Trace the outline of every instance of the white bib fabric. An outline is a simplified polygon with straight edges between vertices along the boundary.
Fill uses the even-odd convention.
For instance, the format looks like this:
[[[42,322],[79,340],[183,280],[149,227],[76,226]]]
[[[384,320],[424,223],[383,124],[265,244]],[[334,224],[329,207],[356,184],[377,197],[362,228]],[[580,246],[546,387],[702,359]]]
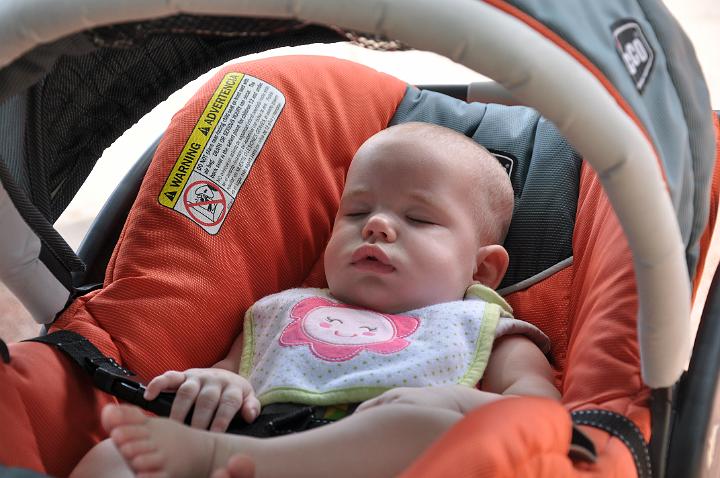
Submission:
[[[417,387],[457,384],[473,386],[480,380],[487,364],[496,332],[528,334],[546,352],[548,348],[547,338],[534,326],[511,318],[509,306],[493,291],[482,286],[471,286],[464,300],[433,305],[399,314],[385,314],[340,303],[324,289],[293,289],[265,297],[253,305],[246,314],[244,328],[244,346],[239,373],[248,378],[262,404],[289,402],[319,405],[360,402],[397,387]]]

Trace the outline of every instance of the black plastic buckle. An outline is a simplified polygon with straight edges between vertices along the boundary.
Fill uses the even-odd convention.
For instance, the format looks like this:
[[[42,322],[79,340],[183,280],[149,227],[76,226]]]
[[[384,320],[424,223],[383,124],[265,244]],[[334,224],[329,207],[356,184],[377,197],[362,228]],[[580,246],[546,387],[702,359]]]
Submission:
[[[152,412],[160,416],[169,416],[175,393],[161,392],[156,399],[151,401],[145,400],[143,396],[146,388],[143,384],[135,380],[130,377],[119,374],[101,365],[97,366],[95,361],[88,360],[96,365],[92,377],[93,383],[101,390],[114,396],[125,402],[135,405]]]

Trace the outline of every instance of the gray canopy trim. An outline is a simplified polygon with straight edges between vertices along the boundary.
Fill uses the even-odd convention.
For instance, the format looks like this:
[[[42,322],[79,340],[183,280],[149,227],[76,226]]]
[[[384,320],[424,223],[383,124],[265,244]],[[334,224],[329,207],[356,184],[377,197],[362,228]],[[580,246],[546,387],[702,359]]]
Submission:
[[[70,291],[55,277],[40,258],[42,249],[41,242],[17,211],[4,188],[0,184],[0,223],[3,229],[3,242],[13,247],[0,247],[0,278],[26,306],[32,317],[39,323],[50,323],[55,317],[56,313],[64,307],[70,297]]]
[[[39,0],[35,2],[14,2],[0,12],[0,65],[7,64],[33,47],[97,25],[184,13],[207,15],[233,15],[298,19],[393,38],[413,47],[436,52],[494,79],[508,90],[520,102],[536,109],[553,122],[597,172],[623,227],[633,254],[639,294],[639,336],[643,380],[651,387],[669,387],[679,378],[688,360],[690,345],[689,334],[690,286],[683,237],[675,215],[676,210],[663,181],[653,145],[648,142],[640,126],[630,118],[598,79],[567,52],[524,22],[485,3],[472,0],[378,0],[329,2],[320,0],[187,0],[176,2],[153,0],[87,4],[81,0]],[[688,196],[680,184],[692,183],[687,174],[668,174],[669,185],[676,201]],[[627,16],[625,2],[608,0],[603,2],[572,2],[578,6],[614,9],[622,17]],[[665,130],[651,133],[666,168],[671,160],[690,157],[686,150],[672,156],[658,144]],[[675,117],[676,107],[664,117],[639,111],[639,117],[649,131],[654,131],[653,122]],[[654,71],[667,71],[667,65],[659,56]],[[692,174],[693,167],[681,162],[675,167]],[[569,19],[575,24],[593,9]],[[652,85],[647,85],[644,93],[647,99]],[[557,8],[564,8],[568,2],[558,2]],[[553,10],[546,1],[541,9]],[[670,95],[670,87],[663,85],[663,90]],[[702,139],[703,151],[709,142]]]
[[[571,0],[537,2],[533,0],[511,0],[512,4],[549,27],[553,31],[569,42],[603,72],[631,107],[646,129],[659,153],[684,244],[689,273],[694,276],[699,252],[699,240],[706,226],[709,210],[710,179],[714,165],[714,133],[710,119],[710,106],[709,95],[693,47],[680,27],[661,0],[638,0],[633,2],[610,0],[597,1]],[[626,18],[637,22],[655,54],[654,63],[642,92],[638,91],[620,56],[613,46],[612,25]]]

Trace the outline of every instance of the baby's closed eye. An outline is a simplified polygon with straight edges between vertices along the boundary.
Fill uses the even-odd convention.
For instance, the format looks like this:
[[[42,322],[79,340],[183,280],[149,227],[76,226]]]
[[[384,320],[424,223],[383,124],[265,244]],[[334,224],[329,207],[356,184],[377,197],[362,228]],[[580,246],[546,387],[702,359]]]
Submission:
[[[407,220],[413,223],[421,225],[436,225],[436,223],[428,218],[424,218],[415,216],[406,216]]]

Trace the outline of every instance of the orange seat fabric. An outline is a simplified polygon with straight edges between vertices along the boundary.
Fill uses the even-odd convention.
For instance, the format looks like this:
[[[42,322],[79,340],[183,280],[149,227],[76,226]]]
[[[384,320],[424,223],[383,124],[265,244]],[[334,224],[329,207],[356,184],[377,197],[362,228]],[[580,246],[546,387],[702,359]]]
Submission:
[[[76,300],[57,321],[54,327],[77,331],[145,379],[167,370],[210,365],[222,358],[240,329],[244,310],[262,295],[300,284],[323,285],[322,251],[328,238],[349,161],[362,141],[388,124],[407,86],[394,78],[351,63],[320,57],[279,57],[223,68],[176,116],[161,143],[110,262],[103,289]],[[596,464],[574,463],[567,456],[570,437],[569,410],[604,407],[631,418],[649,438],[648,390],[641,382],[636,330],[637,300],[630,252],[618,222],[594,172],[583,165],[573,246],[574,264],[526,290],[508,296],[517,316],[542,328],[553,341],[552,356],[564,402],[525,397],[502,400],[476,410],[450,430],[406,471],[405,476],[633,476],[632,457],[623,443],[596,429],[587,429],[600,453]],[[157,196],[193,127],[223,75],[232,69],[260,78],[282,91],[288,101],[218,235],[211,236],[185,217],[158,205]],[[0,423],[10,423],[13,433],[0,436],[0,460],[64,477],[89,447],[103,436],[97,418],[101,405],[114,400],[93,389],[86,378],[57,353],[42,344],[11,344],[12,365],[0,365],[0,383],[15,385],[0,397]]]
[[[105,352],[146,380],[169,369],[209,366],[223,358],[240,331],[245,309],[263,295],[303,284],[323,286],[321,255],[328,238],[350,160],[364,140],[387,126],[406,90],[406,83],[361,65],[328,57],[295,56],[271,58],[223,67],[173,119],[156,152],[108,266],[103,288],[76,300],[55,322],[52,330],[65,329],[80,333]],[[219,232],[213,236],[186,217],[159,204],[157,199],[169,174],[210,99],[225,74],[234,70],[270,83],[282,93],[286,102]],[[3,392],[0,396],[0,461],[50,473],[55,476],[65,476],[90,447],[104,436],[98,420],[101,405],[114,400],[93,388],[86,376],[57,352],[42,344],[23,343],[10,345],[12,364],[0,364],[0,376]]]

